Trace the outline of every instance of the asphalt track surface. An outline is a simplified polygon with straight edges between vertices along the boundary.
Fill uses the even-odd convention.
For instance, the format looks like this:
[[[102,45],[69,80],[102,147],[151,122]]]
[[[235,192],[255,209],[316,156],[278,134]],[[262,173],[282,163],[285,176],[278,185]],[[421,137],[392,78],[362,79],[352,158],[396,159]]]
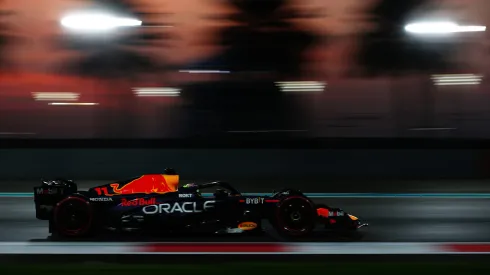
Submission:
[[[483,181],[419,182],[412,181],[403,183],[397,182],[342,184],[334,188],[329,188],[328,192],[347,193],[355,193],[359,195],[340,194],[337,198],[333,193],[313,199],[317,202],[340,207],[364,220],[370,224],[366,231],[363,241],[372,242],[490,242],[490,182]],[[0,187],[0,223],[0,241],[4,242],[31,241],[49,241],[47,227],[47,222],[35,219],[33,200],[20,192],[31,192],[33,183],[21,182],[1,182]],[[266,187],[260,184],[256,184],[254,190],[242,190],[250,192],[258,192],[271,191],[270,185]],[[85,182],[80,184],[82,189],[97,183],[95,182]],[[307,192],[319,192],[321,188],[310,188]],[[285,182],[279,182],[276,186],[283,186]],[[308,183],[301,186],[313,186],[313,183]],[[194,239],[191,241],[210,241],[208,240]],[[21,195],[12,198],[14,192]],[[424,193],[415,197],[413,193]],[[170,239],[161,239],[161,241],[170,241]],[[457,196],[464,192],[465,196]]]

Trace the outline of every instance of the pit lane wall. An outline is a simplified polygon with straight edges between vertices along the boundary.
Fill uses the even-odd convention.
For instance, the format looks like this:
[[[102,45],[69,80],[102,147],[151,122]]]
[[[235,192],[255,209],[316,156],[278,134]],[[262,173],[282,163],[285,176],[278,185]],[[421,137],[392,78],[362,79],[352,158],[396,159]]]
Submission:
[[[0,180],[38,180],[42,178],[50,178],[63,177],[75,179],[91,179],[110,180],[126,178],[146,173],[161,173],[166,166],[174,168],[186,179],[215,179],[224,180],[243,179],[319,179],[342,178],[365,179],[369,178],[406,179],[466,179],[487,177],[486,157],[479,149],[441,149],[437,150],[423,149],[217,149],[51,149],[25,149],[0,149]]]

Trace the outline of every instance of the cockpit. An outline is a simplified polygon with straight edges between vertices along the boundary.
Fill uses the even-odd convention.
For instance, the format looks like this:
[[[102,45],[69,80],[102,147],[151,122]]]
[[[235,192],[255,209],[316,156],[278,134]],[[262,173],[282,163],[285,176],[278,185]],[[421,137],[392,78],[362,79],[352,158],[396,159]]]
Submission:
[[[237,196],[241,194],[227,183],[217,182],[213,182],[211,183],[199,184],[191,183],[183,185],[181,191],[192,193],[194,193],[198,196],[202,196],[202,192],[205,190],[207,194],[211,193],[214,198],[219,199],[224,199],[231,196]]]

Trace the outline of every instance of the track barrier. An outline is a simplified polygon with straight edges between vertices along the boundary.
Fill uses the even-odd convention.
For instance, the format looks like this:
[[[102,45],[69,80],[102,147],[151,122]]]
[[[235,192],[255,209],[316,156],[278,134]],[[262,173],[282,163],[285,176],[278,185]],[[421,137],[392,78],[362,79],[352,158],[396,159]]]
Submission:
[[[132,254],[136,255],[155,254],[177,255],[182,254],[202,255],[225,254],[258,255],[278,255],[282,254],[297,255],[309,254],[314,255],[395,255],[452,254],[456,255],[467,254],[490,254],[490,243],[208,243],[204,242],[200,243],[101,243],[81,242],[59,243],[34,243],[20,242],[18,243],[0,243],[0,254],[70,254],[75,255],[100,254],[123,255]]]

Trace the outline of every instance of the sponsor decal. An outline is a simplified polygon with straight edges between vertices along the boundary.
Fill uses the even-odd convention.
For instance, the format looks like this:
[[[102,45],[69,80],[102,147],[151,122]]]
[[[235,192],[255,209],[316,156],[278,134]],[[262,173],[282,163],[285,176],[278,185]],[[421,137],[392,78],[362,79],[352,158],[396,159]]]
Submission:
[[[170,203],[166,203],[155,205],[148,205],[143,208],[143,213],[149,215],[167,213],[171,214],[174,213],[199,213],[205,211],[209,209],[214,208],[215,201],[205,201],[201,209],[196,202],[186,202],[182,203],[180,202],[176,202],[172,204]]]
[[[329,214],[331,216],[343,216],[346,214],[342,211],[330,211]]]
[[[145,206],[152,205],[156,204],[156,198],[152,198],[148,199],[141,198],[130,200],[123,198],[121,201],[121,205],[124,206],[128,207],[131,206]]]
[[[345,216],[345,212],[343,211],[332,211],[328,209],[324,208],[318,208],[317,210],[317,214],[322,217],[328,218],[329,217],[334,217]]]
[[[179,198],[191,198],[195,195],[192,194],[179,194]]]
[[[265,200],[266,199],[262,198],[258,197],[259,198],[246,198],[246,201],[245,199],[246,204],[263,204]]]
[[[88,199],[91,201],[98,202],[104,202],[113,201],[113,199],[112,198],[108,198],[103,197],[99,198],[92,198]]]
[[[238,225],[238,228],[245,231],[248,230],[252,230],[257,228],[257,224],[253,222],[243,222]]]
[[[48,195],[63,194],[63,189],[59,188],[43,188],[41,187],[36,189],[36,193],[39,195]]]

